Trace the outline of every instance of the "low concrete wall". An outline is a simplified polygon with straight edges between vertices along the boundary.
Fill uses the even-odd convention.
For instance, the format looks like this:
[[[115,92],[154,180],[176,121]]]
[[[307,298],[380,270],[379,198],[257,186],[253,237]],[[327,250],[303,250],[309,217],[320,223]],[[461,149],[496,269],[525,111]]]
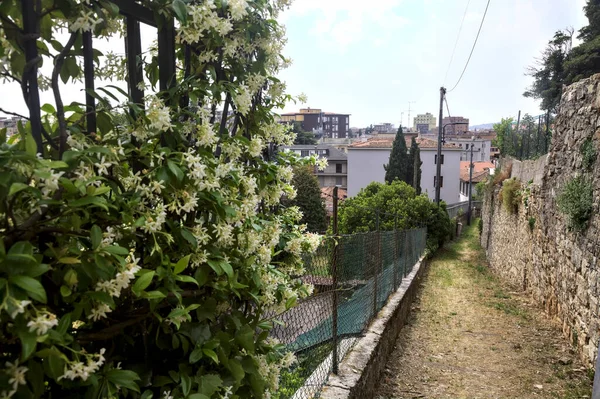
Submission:
[[[398,290],[390,296],[387,303],[378,314],[374,321],[370,325],[365,335],[361,338],[340,365],[338,375],[330,374],[328,382],[323,389],[320,398],[325,399],[369,399],[374,397],[376,387],[383,373],[389,357],[393,350],[398,335],[409,315],[411,305],[416,295],[420,280],[426,268],[426,262],[422,257],[412,271],[402,282]]]

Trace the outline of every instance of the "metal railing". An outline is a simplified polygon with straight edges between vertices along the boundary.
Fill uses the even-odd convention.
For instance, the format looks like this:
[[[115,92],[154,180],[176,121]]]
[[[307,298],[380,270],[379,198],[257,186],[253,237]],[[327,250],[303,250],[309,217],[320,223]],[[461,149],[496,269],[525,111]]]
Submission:
[[[326,238],[316,252],[305,256],[306,275],[302,278],[316,288],[314,294],[279,317],[284,324],[275,328],[272,334],[296,354],[298,361],[291,369],[282,372],[279,391],[273,397],[277,399],[305,399],[317,397],[330,372],[337,372],[337,366],[360,336],[364,334],[370,323],[385,304],[390,295],[398,289],[402,281],[411,271],[425,250],[426,242],[426,227],[408,230],[378,231]]]
[[[448,215],[452,219],[461,215],[464,214],[466,215],[468,210],[468,201],[459,203],[451,204],[446,207]],[[481,208],[482,204],[482,201],[472,201],[472,209]]]

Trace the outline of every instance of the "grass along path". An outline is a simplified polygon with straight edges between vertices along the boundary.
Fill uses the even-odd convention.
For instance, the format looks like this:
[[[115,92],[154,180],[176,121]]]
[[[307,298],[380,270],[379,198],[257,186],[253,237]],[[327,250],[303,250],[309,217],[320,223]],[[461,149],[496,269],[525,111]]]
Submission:
[[[478,242],[477,222],[463,233],[462,238],[439,251],[432,259],[408,323],[401,332],[375,397],[380,399],[421,398],[590,398],[592,380],[587,369],[583,368],[561,333],[558,324],[548,318],[522,292],[518,292],[495,277],[487,266],[485,255]]]

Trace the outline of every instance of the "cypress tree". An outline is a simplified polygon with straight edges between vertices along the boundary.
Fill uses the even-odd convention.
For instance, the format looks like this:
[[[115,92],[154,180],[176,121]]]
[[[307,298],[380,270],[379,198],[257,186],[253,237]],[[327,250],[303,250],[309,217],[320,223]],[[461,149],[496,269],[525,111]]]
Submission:
[[[412,176],[409,177],[409,159],[408,150],[401,125],[397,132],[393,145],[388,164],[384,166],[386,172],[385,177],[386,183],[391,183],[395,180],[401,180],[411,185]]]
[[[324,202],[321,196],[321,192],[317,178],[312,172],[310,167],[295,167],[292,184],[296,190],[297,194],[296,198],[288,203],[299,207],[303,214],[301,221],[302,224],[306,224],[309,232],[324,232],[327,227],[327,215]]]
[[[421,195],[421,188],[420,184],[421,178],[421,168],[422,162],[420,158],[420,149],[414,136],[411,141],[410,153],[409,154],[409,159],[411,166],[412,184],[413,188],[415,188],[417,195]]]

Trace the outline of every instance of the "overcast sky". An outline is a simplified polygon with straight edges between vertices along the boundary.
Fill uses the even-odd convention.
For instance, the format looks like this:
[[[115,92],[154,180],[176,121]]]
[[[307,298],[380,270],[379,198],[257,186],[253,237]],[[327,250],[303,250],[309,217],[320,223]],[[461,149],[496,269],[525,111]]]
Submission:
[[[471,0],[451,67],[444,84],[444,78],[468,0],[297,0],[284,17],[289,40],[285,52],[295,63],[282,74],[291,94],[303,92],[308,95],[308,106],[334,112],[351,113],[350,126],[362,127],[381,122],[390,122],[398,126],[403,112],[403,125],[407,125],[409,100],[412,114],[430,112],[437,116],[439,112],[439,89],[443,84],[449,89],[454,86],[466,62],[488,0]],[[582,10],[586,0],[491,0],[486,19],[474,54],[462,80],[456,89],[447,95],[451,114],[469,117],[472,125],[499,121],[501,117],[516,115],[519,109],[534,114],[540,113],[538,103],[521,95],[532,80],[524,74],[556,30],[571,26],[577,29],[588,23]],[[285,110],[291,111],[301,107],[292,105]]]
[[[403,113],[403,125],[408,125],[409,101],[412,114],[430,112],[438,116],[440,86],[453,87],[465,64],[488,0],[296,0],[291,8],[282,15],[281,20],[287,27],[288,42],[284,53],[295,62],[280,75],[287,82],[289,94],[305,93],[308,97],[307,105],[291,104],[284,111],[292,111],[308,106],[332,112],[350,113],[350,126],[362,127],[383,122],[399,124]],[[540,113],[537,102],[521,96],[532,80],[523,74],[543,49],[556,30],[571,26],[577,30],[587,23],[582,9],[586,0],[492,0],[476,49],[465,74],[457,89],[447,94],[451,115],[469,117],[472,125],[499,121],[501,117],[516,116],[518,109],[536,115]],[[19,85],[0,86],[0,108],[27,113]],[[70,83],[62,90],[64,102],[84,101],[83,85]],[[96,41],[94,46],[103,51],[110,49],[118,53],[124,53],[123,40]],[[445,80],[446,72],[467,3],[468,10],[453,60]],[[153,28],[143,27],[143,48],[147,49],[155,34]],[[42,103],[55,103],[50,91],[42,94]],[[46,64],[43,70],[48,71],[51,66]]]

